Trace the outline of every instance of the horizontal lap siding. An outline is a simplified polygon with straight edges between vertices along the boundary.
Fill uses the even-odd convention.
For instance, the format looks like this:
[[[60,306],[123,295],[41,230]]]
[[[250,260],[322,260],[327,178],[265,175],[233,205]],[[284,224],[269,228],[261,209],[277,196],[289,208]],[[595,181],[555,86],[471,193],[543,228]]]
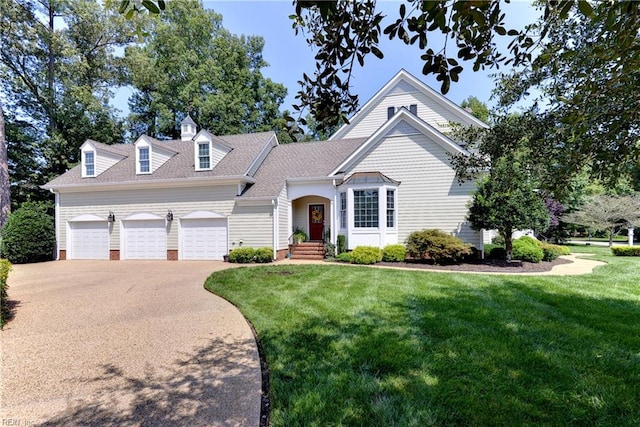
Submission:
[[[446,151],[441,146],[422,135],[399,137],[387,137],[368,154],[366,158],[348,173],[358,172],[379,171],[393,179],[401,181],[398,191],[398,241],[403,243],[410,232],[427,228],[436,228],[455,235],[472,244],[479,245],[479,234],[471,229],[466,219],[467,209],[466,205],[470,198],[474,187],[473,183],[458,185]]]
[[[417,104],[417,114],[421,119],[442,132],[446,132],[450,129],[449,122],[461,122],[462,117],[454,113],[449,109],[444,107],[438,103],[434,102],[421,92],[415,92],[404,93],[400,91],[388,95],[377,105],[373,109],[369,114],[360,121],[354,123],[352,128],[342,137],[347,138],[366,137],[370,136],[387,121],[387,111],[388,107],[399,107],[403,106],[408,107],[412,104]]]
[[[232,215],[229,219],[229,231],[230,249],[238,248],[241,239],[244,247],[273,247],[273,207],[270,203],[269,205],[251,206],[235,206],[233,210]]]
[[[110,249],[119,249],[121,220],[133,214],[140,213],[151,213],[164,218],[170,208],[174,216],[174,221],[168,225],[167,249],[178,249],[178,222],[179,218],[191,212],[200,210],[211,211],[227,216],[232,212],[237,186],[232,186],[186,188],[110,191],[86,193],[66,193],[60,194],[60,249],[66,249],[66,222],[79,215],[86,214],[91,214],[106,218],[110,210],[115,213],[116,220],[110,233]]]

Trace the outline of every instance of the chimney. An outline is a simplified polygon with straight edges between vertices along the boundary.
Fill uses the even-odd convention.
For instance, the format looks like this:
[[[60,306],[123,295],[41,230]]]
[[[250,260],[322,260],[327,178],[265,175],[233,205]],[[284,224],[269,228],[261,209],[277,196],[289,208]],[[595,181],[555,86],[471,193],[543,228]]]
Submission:
[[[193,139],[197,132],[197,125],[188,114],[185,119],[181,123],[181,141],[189,141]]]

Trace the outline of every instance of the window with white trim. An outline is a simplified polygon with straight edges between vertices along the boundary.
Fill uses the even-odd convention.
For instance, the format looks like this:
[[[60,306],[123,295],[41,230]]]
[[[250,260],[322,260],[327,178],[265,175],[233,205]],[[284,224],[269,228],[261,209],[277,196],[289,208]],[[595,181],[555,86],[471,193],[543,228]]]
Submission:
[[[342,229],[346,229],[348,225],[347,224],[347,196],[345,192],[341,192],[343,193],[340,193],[340,228]]]
[[[211,165],[210,160],[210,144],[207,142],[203,143],[198,143],[198,159],[199,169],[210,169]]]
[[[90,177],[96,176],[95,175],[95,153],[92,151],[85,151],[84,154],[84,168],[85,176]]]
[[[354,228],[377,228],[379,225],[378,194],[378,190],[369,189],[367,190],[354,190]]]
[[[140,147],[138,152],[139,170],[140,173],[150,173],[150,152],[149,147]]]
[[[386,193],[387,197],[387,203],[386,207],[387,211],[387,217],[386,222],[387,228],[391,228],[395,227],[395,190],[387,189]]]

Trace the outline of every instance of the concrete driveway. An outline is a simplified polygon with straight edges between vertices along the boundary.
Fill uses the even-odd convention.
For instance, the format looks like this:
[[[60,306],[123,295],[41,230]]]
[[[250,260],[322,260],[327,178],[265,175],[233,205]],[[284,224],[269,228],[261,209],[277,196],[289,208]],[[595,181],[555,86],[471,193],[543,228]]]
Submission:
[[[17,303],[15,318],[0,333],[1,364],[0,379],[0,424],[5,425],[89,425],[150,426],[159,425],[256,426],[260,423],[261,373],[256,344],[248,324],[235,307],[204,290],[202,285],[210,272],[230,266],[221,262],[131,261],[59,261],[29,265],[16,265],[9,277],[9,297]]]

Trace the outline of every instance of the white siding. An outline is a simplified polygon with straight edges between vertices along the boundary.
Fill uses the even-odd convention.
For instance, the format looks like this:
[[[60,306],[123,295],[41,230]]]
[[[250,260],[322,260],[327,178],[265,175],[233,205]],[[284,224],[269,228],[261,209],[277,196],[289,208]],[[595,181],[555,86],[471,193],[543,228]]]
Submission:
[[[268,205],[250,206],[235,206],[233,210],[232,215],[229,219],[229,230],[230,250],[240,247],[240,241],[242,241],[242,247],[273,247],[273,206],[269,203]]]
[[[175,154],[162,150],[155,148],[158,146],[153,146],[150,151],[153,151],[150,153],[151,159],[151,172],[154,172]]]
[[[102,173],[114,165],[122,159],[122,157],[101,151],[97,151],[95,160],[96,176],[100,175]]]
[[[281,192],[278,198],[278,207],[279,225],[278,248],[275,249],[284,249],[288,248],[289,241],[288,239],[291,234],[289,223],[289,211],[291,207],[291,202],[289,202],[287,192],[286,185]]]
[[[439,103],[432,100],[425,94],[416,90],[410,85],[400,81],[377,105],[373,106],[372,110],[365,116],[354,121],[342,138],[349,138],[366,137],[370,136],[388,120],[388,115],[387,111],[388,107],[408,107],[412,104],[417,104],[417,115],[423,120],[440,131],[446,133],[450,128],[448,123],[453,122],[462,123],[466,125],[471,125],[471,122],[465,121],[463,116],[455,113],[450,109]]]
[[[150,213],[164,217],[169,209],[173,211],[174,221],[168,225],[167,249],[173,250],[178,249],[178,227],[177,220],[182,216],[197,210],[211,211],[226,216],[230,215],[232,211],[237,187],[233,185],[228,186],[138,190],[114,191],[98,191],[90,193],[63,193],[59,195],[60,236],[59,240],[62,250],[66,249],[66,222],[79,215],[90,214],[107,217],[109,211],[115,212],[116,220],[110,232],[110,249],[119,249],[120,242],[121,220],[130,215],[137,213]]]
[[[378,171],[393,179],[401,181],[397,191],[397,200],[398,242],[403,243],[410,232],[427,228],[437,228],[448,233],[451,233],[476,246],[480,244],[480,235],[471,229],[465,218],[467,213],[466,205],[474,188],[474,183],[458,185],[446,151],[441,146],[421,134],[401,137],[386,137],[355,167],[348,173]]]

